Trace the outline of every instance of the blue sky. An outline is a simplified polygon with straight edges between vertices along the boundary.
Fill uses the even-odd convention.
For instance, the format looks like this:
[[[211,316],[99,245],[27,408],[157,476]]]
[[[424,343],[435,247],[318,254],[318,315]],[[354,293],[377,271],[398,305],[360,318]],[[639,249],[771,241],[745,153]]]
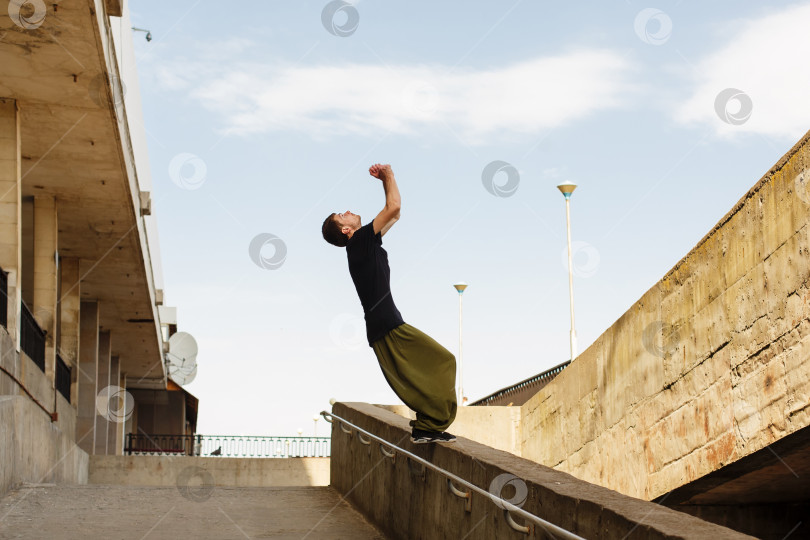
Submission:
[[[564,201],[555,186],[565,180],[579,185],[572,199],[572,235],[576,246],[574,287],[579,351],[587,347],[698,242],[733,205],[810,127],[810,74],[801,69],[809,53],[810,2],[634,2],[354,2],[332,19],[339,28],[353,9],[358,25],[346,36],[332,35],[321,20],[327,1],[224,3],[205,0],[182,3],[132,0],[132,24],[152,31],[152,43],[136,38],[135,47],[160,241],[166,304],[178,306],[179,328],[194,335],[199,343],[198,377],[186,387],[201,400],[198,432],[209,434],[313,434],[313,418],[330,400],[397,403],[364,339],[361,308],[348,273],[344,251],[323,242],[319,226],[330,212],[351,210],[369,221],[383,206],[383,188],[366,171],[375,162],[392,163],[402,194],[402,218],[384,238],[392,270],[392,292],[404,319],[458,353],[458,299],[452,283],[469,282],[464,298],[464,388],[472,401],[568,359],[569,316]],[[511,164],[519,174],[519,186],[511,196],[497,197],[483,187],[482,170],[496,159]],[[264,232],[282,240],[287,256],[275,269],[260,268],[248,255],[251,240]],[[270,245],[261,253],[274,261],[278,254]]]

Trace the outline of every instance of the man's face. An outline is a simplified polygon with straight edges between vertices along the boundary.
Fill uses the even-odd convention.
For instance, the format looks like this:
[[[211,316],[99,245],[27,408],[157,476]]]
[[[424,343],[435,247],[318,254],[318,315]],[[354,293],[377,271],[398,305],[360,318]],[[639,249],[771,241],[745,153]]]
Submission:
[[[346,227],[356,230],[361,227],[361,217],[348,211],[347,212],[335,214],[335,220],[341,228]]]

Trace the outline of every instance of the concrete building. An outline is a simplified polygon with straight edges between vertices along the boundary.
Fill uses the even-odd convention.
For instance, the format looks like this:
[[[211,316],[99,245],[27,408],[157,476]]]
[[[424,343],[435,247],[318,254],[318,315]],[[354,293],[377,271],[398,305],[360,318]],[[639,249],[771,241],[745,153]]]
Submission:
[[[195,429],[197,400],[175,385],[168,388],[164,356],[166,345],[158,308],[162,303],[156,230],[151,212],[149,167],[129,21],[122,0],[81,0],[74,2],[11,2],[0,11],[0,308],[0,494],[24,482],[77,481],[87,477],[88,455],[123,454],[126,433],[157,430],[187,434]],[[161,416],[173,421],[156,427],[146,412],[162,399],[165,403]]]

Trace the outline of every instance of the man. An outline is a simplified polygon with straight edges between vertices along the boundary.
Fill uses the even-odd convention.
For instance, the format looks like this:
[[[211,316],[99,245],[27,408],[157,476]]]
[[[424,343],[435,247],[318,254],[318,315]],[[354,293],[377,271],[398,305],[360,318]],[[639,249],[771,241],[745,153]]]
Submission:
[[[416,420],[411,420],[412,432],[411,441],[417,444],[435,442],[455,442],[455,437],[445,431],[455,418],[457,406],[454,386],[456,369],[455,357],[437,342],[417,329],[404,322],[394,303],[390,289],[390,270],[386,251],[382,247],[382,238],[400,217],[400,194],[390,165],[374,164],[369,169],[369,174],[382,181],[385,194],[385,206],[372,222],[362,226],[361,217],[348,211],[329,215],[323,223],[322,232],[324,239],[335,246],[346,248],[350,274],[364,310],[368,342],[373,349],[387,382],[402,401],[416,413]]]

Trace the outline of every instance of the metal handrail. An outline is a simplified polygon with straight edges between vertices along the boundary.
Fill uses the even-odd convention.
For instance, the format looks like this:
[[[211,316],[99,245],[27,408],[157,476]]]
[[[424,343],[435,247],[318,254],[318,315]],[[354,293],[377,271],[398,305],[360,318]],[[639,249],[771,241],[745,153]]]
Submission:
[[[320,413],[328,423],[333,423],[333,418],[339,420],[342,429],[342,424],[349,425],[357,431],[379,442],[381,452],[388,454],[382,447],[387,446],[392,450],[391,457],[399,452],[431,469],[445,476],[448,480],[464,486],[471,490],[492,500],[494,504],[504,509],[506,521],[514,529],[526,533],[531,533],[531,526],[519,526],[511,517],[512,512],[535,524],[553,535],[557,535],[570,540],[586,540],[581,537],[522,509],[503,499],[431,463],[416,455],[370,433],[342,418],[332,413],[324,411]],[[464,493],[448,483],[452,492],[457,495]]]

